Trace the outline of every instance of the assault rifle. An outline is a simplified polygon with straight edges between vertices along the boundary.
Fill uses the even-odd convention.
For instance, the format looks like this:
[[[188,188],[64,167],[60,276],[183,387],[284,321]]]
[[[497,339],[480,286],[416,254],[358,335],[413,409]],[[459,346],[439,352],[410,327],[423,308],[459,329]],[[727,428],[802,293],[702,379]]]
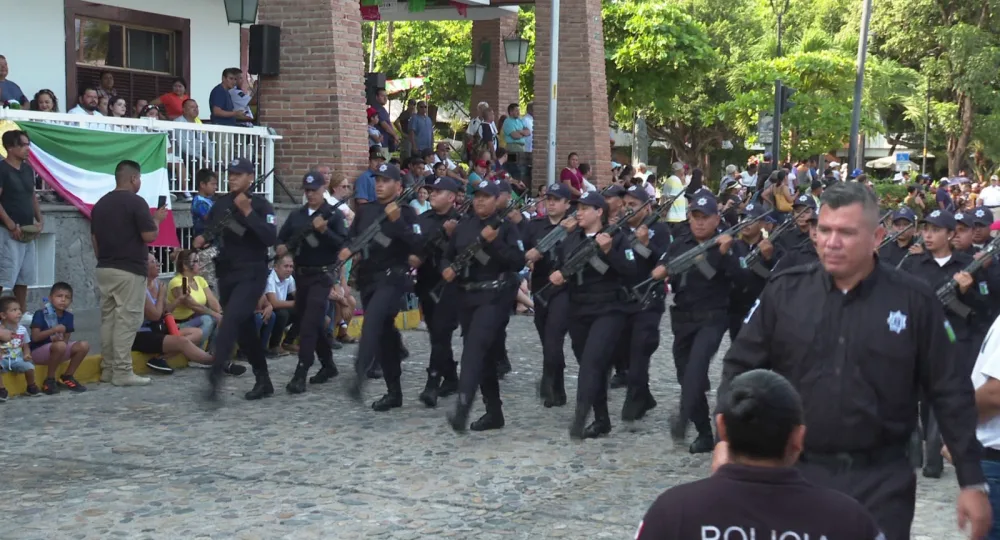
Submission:
[[[311,220],[309,224],[304,226],[293,235],[285,245],[288,253],[298,255],[304,242],[313,248],[318,247],[319,242],[314,233],[315,229]],[[325,221],[328,225],[335,217],[340,215],[339,208],[346,203],[346,199],[335,204],[329,214]],[[276,254],[273,260],[277,260],[279,258]]]
[[[762,278],[767,278],[770,274],[770,270],[761,263],[762,253],[758,243],[751,251],[741,262],[741,266],[749,269]],[[768,238],[769,242],[773,244],[782,235],[789,231],[796,225],[796,221],[799,216],[810,210],[807,206],[787,219],[772,231]]]
[[[466,247],[452,262],[450,267],[457,275],[466,271],[471,266],[473,259],[483,265],[488,264],[490,257],[483,249],[487,242],[480,233],[476,238],[476,240]],[[517,203],[512,200],[505,208],[497,211],[486,220],[488,224],[497,223],[496,227],[498,228],[507,214],[517,208]],[[436,303],[440,302],[442,293],[449,282],[442,279],[429,294],[432,300]]]
[[[449,240],[449,235],[443,226],[434,233],[427,241],[426,246],[433,248],[438,251],[443,252]],[[466,216],[473,200],[472,198],[468,198],[462,205],[453,210],[452,215],[456,217],[450,217],[446,221],[453,219],[459,221]]]
[[[680,195],[676,195],[666,199],[658,206],[641,222],[640,227],[644,226],[648,228],[666,218],[669,211]],[[648,258],[652,251],[646,246],[639,242],[637,238],[633,238],[631,244],[631,249],[644,258]]]
[[[246,227],[235,221],[236,213],[240,210],[234,205],[227,209],[220,219],[207,228],[201,235],[205,242],[205,246],[211,244],[220,237],[226,229],[228,229],[239,236],[243,236],[246,231]],[[248,197],[252,198],[255,190],[261,187],[266,179],[273,174],[275,168],[273,168],[263,175],[257,177],[244,192]]]
[[[884,247],[893,243],[897,241],[900,236],[916,226],[912,222],[908,226],[901,230],[895,231],[891,234],[887,235],[883,241],[879,245],[876,249],[876,251],[880,251]]]
[[[544,256],[549,253],[552,249],[566,238],[568,231],[566,227],[562,226],[562,221],[576,217],[575,216],[577,210],[573,209],[566,214],[561,222],[536,244],[535,249]]]
[[[959,286],[956,280],[953,278],[936,291],[936,295],[943,305],[948,308],[960,317],[966,318],[974,311],[970,307],[958,300]],[[973,274],[982,268],[995,255],[1000,252],[1000,237],[991,240],[971,263],[964,268],[962,272]]]
[[[601,249],[594,236],[575,249],[558,270],[566,278],[575,276],[582,280],[582,271],[588,266],[593,267],[598,273],[603,275],[609,269],[609,265],[600,258]],[[607,234],[613,237],[638,212],[649,205],[651,201],[648,201],[636,209],[629,209],[616,221],[604,227],[598,234]],[[534,296],[535,300],[545,306],[547,302],[542,294],[553,285],[549,282],[536,292]]]
[[[912,252],[908,251],[907,252],[896,266],[896,269],[900,269],[904,263],[912,254]],[[922,236],[917,239],[917,241],[913,244],[916,246],[924,247],[924,240]]]
[[[716,242],[719,237],[727,235],[734,236],[747,227],[761,220],[773,211],[769,211],[754,218],[744,220],[710,239],[703,242],[680,255],[668,261],[661,260],[660,264],[666,267],[670,275],[683,276],[693,268],[697,268],[707,279],[712,279],[717,272],[707,262],[705,256],[708,251],[717,245]],[[640,299],[641,306],[646,307],[651,302],[652,296],[658,285],[665,281],[651,277],[632,288],[633,294]]]
[[[887,229],[889,228],[887,221],[893,213],[894,211],[890,208],[879,218],[878,223]]]
[[[359,253],[366,258],[373,242],[384,248],[388,247],[391,243],[391,239],[384,235],[381,231],[382,224],[389,218],[383,211],[362,233],[346,246],[352,256],[337,262],[330,272],[337,272],[350,258]],[[418,180],[396,197],[391,203],[399,205],[407,203],[409,199],[413,198],[423,185],[422,180]]]

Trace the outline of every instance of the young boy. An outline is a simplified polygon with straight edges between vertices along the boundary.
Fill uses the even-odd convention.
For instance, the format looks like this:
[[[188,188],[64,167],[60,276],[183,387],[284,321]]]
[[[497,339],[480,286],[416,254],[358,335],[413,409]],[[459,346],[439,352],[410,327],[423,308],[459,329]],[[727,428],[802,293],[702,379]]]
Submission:
[[[214,204],[214,197],[218,188],[218,178],[215,172],[209,169],[201,169],[195,174],[197,191],[191,203],[192,229],[192,238],[203,234],[207,225],[207,217]],[[214,263],[213,259],[217,253],[216,249],[210,248],[198,252],[197,256],[201,269],[201,275],[214,291],[218,291],[215,274]]]
[[[32,397],[41,396],[40,391],[35,381],[34,372],[29,346],[27,329],[20,324],[21,308],[17,300],[12,297],[2,297],[0,301],[0,325],[6,332],[0,339],[10,338],[0,342],[0,374],[7,373],[24,373],[27,386],[27,394]],[[0,376],[0,402],[6,402],[8,397],[8,391],[3,387],[2,378]]]
[[[47,377],[42,384],[42,391],[47,395],[57,394],[59,384],[74,392],[83,392],[87,389],[74,378],[75,372],[89,352],[89,343],[82,341],[71,341],[71,334],[75,330],[73,314],[68,310],[73,298],[73,289],[68,283],[58,282],[50,288],[49,301],[55,312],[56,324],[50,329],[44,308],[34,312],[31,324],[31,340],[30,347],[34,364],[47,366]],[[57,380],[55,376],[58,366],[68,360],[69,364],[65,372]]]

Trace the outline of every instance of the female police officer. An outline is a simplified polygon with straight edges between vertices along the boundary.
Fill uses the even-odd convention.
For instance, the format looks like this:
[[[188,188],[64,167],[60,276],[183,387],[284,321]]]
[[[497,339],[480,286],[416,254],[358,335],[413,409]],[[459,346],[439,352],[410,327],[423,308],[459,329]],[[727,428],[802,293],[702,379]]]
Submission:
[[[462,328],[463,342],[458,398],[453,412],[447,416],[454,431],[464,431],[477,387],[481,389],[487,413],[469,427],[476,432],[504,427],[497,368],[502,360],[503,350],[503,338],[510,314],[511,288],[517,288],[519,284],[517,273],[524,265],[523,245],[514,226],[503,221],[498,212],[499,187],[491,181],[483,180],[474,186],[473,216],[461,221],[456,227],[444,257],[442,277],[448,282],[457,282],[459,321]]]

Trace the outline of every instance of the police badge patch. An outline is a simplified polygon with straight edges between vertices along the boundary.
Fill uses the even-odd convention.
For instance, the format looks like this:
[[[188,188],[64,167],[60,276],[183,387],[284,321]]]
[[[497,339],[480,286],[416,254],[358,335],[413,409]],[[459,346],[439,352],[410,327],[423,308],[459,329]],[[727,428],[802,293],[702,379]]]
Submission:
[[[897,335],[902,333],[902,331],[906,329],[907,316],[899,311],[890,311],[887,321],[888,327],[890,331],[896,333]]]

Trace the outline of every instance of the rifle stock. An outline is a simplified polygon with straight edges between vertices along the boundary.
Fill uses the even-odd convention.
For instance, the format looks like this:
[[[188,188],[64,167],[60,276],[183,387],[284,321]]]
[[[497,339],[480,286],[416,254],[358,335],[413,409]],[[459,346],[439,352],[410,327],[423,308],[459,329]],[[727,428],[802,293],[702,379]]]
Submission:
[[[358,237],[347,246],[351,256],[346,259],[338,261],[333,267],[331,272],[335,272],[344,266],[349,259],[360,252],[366,257],[372,241],[383,247],[388,247],[392,241],[381,232],[382,225],[389,217],[383,212]],[[412,185],[397,196],[391,203],[398,204],[406,202],[415,195],[416,191],[423,187],[423,182],[419,180]]]
[[[947,307],[960,317],[966,318],[971,314],[973,310],[958,299],[959,283],[953,278],[936,291],[937,298]],[[986,263],[990,259],[998,252],[1000,252],[1000,237],[994,239],[981,250],[981,256],[976,258],[963,269],[962,272],[972,274],[980,270]]]
[[[466,270],[471,264],[474,259],[484,265],[488,263],[489,257],[483,250],[486,242],[480,233],[476,238],[476,240],[465,248],[455,259],[450,266],[456,275]],[[511,201],[505,208],[496,212],[487,220],[488,224],[498,220],[497,228],[501,225],[505,216],[516,208],[518,203]],[[429,295],[435,303],[439,303],[441,299],[443,291],[449,282],[443,279],[430,291]]]

